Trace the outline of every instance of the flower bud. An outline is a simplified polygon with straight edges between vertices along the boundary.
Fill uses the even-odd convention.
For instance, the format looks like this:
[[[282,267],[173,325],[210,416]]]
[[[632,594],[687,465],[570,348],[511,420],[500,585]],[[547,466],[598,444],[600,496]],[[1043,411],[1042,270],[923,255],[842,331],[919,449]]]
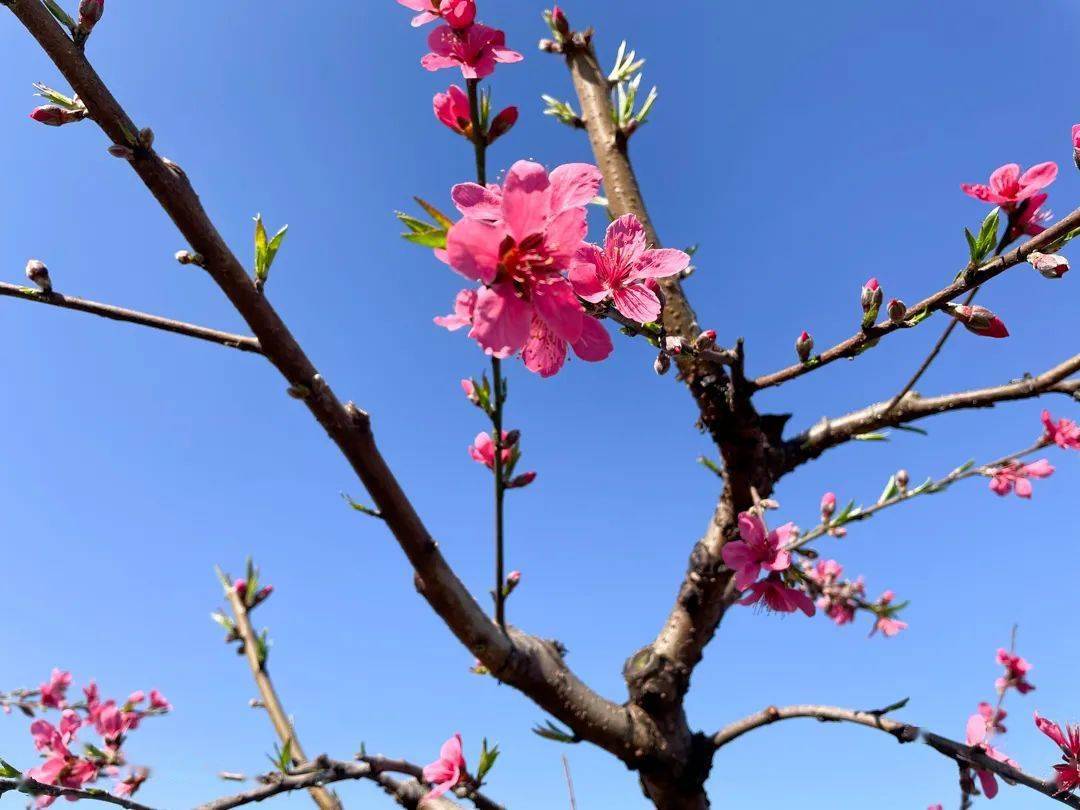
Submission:
[[[873,326],[878,316],[883,299],[883,292],[876,278],[870,278],[862,289],[860,302],[864,314],[862,325],[864,329]]]
[[[43,293],[52,293],[52,282],[46,265],[42,262],[33,258],[27,264],[25,268],[26,277],[40,288]]]
[[[1047,279],[1059,279],[1070,269],[1069,262],[1064,256],[1053,254],[1044,254],[1033,250],[1027,258],[1028,263]]]
[[[516,588],[520,584],[521,578],[521,572],[517,570],[513,570],[507,576],[504,588],[504,595],[509,596]]]
[[[669,357],[666,353],[662,352],[656,358],[653,368],[656,374],[662,376],[668,372],[671,366],[671,362]]]
[[[958,321],[969,331],[976,335],[994,338],[1003,338],[1008,337],[1009,333],[1005,325],[996,314],[984,307],[978,306],[964,306],[948,303],[943,308],[948,314]]]
[[[887,306],[887,312],[891,321],[895,322],[899,322],[903,321],[907,313],[907,306],[900,300],[895,298],[890,300]]]
[[[680,355],[683,351],[685,346],[685,342],[683,338],[675,336],[669,336],[664,338],[664,350],[671,355]]]
[[[835,512],[837,501],[836,495],[832,492],[826,492],[821,500],[820,509],[823,522],[828,522]]]
[[[507,484],[507,489],[516,489],[523,488],[531,484],[536,478],[538,474],[534,471],[529,471],[513,478]]]
[[[481,400],[474,380],[470,379],[461,379],[461,387],[467,398],[472,404],[479,406]]]
[[[79,26],[84,34],[88,34],[102,17],[104,10],[104,0],[81,0],[79,7]]]
[[[717,333],[713,330],[710,329],[702,332],[695,340],[695,349],[699,350],[706,350],[714,348],[716,344]]]
[[[910,480],[909,472],[905,469],[901,469],[896,474],[895,478],[897,487],[898,487],[901,493],[906,493]]]
[[[205,267],[205,261],[201,254],[185,250],[176,251],[175,258],[181,265],[194,265],[200,267]]]
[[[551,24],[553,29],[560,38],[565,39],[569,37],[571,33],[569,22],[565,14],[559,6],[555,4],[551,11]]]
[[[138,136],[139,145],[146,149],[152,148],[155,138],[153,130],[147,127],[140,130]]]
[[[1078,169],[1080,169],[1080,124],[1075,124],[1072,129],[1072,139],[1074,150],[1074,161]]]
[[[108,153],[114,157],[129,160],[134,160],[135,156],[134,150],[125,145],[118,144],[114,144],[108,147]]]
[[[502,444],[503,448],[511,448],[517,445],[521,436],[521,431],[516,429],[508,432],[504,435]]]
[[[58,105],[45,105],[36,108],[30,114],[30,118],[45,125],[57,127],[76,122],[86,117],[86,112],[82,110],[70,110]]]
[[[795,346],[797,354],[801,362],[805,363],[809,362],[812,353],[814,348],[814,342],[812,337],[808,332],[803,331],[797,340]]]
[[[487,141],[489,145],[511,129],[518,119],[519,114],[517,106],[512,106],[504,109],[493,119],[488,130]]]
[[[476,14],[476,7],[475,0],[442,0],[440,7],[441,17],[453,28],[459,30],[467,28],[474,22]]]

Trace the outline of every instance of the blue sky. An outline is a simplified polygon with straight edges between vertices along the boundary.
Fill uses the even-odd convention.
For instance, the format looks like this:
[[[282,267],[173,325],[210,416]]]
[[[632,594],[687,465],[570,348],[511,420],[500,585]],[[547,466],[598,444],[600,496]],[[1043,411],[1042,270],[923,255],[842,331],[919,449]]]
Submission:
[[[0,688],[37,684],[58,664],[118,695],[158,685],[177,708],[131,738],[130,758],[154,766],[145,801],[180,808],[228,791],[215,772],[262,770],[273,739],[266,717],[245,707],[254,688],[207,615],[220,601],[213,564],[237,570],[252,553],[279,591],[257,614],[274,639],[270,667],[308,751],[347,757],[360,747],[427,762],[450,732],[461,730],[472,762],[484,735],[502,745],[490,792],[518,810],[566,807],[559,755],[570,755],[581,808],[645,808],[634,779],[608,756],[587,748],[562,749],[529,733],[544,715],[513,691],[467,673],[471,660],[413,591],[405,560],[382,526],[343,507],[340,490],[362,496],[348,468],[269,366],[248,355],[8,300],[0,303],[4,375],[0,524],[9,567],[0,596],[6,632]],[[604,63],[624,36],[648,61],[645,80],[662,90],[650,124],[634,137],[633,153],[650,209],[666,244],[702,244],[688,291],[701,317],[725,342],[744,335],[754,374],[786,365],[803,327],[826,346],[856,328],[859,286],[874,274],[890,295],[913,301],[949,282],[966,257],[961,228],[978,224],[986,209],[957,190],[1008,161],[1062,163],[1050,202],[1063,215],[1080,193],[1070,159],[1069,126],[1080,117],[1073,52],[1054,45],[1080,36],[1080,14],[1069,0],[731,4],[580,0],[567,9],[576,25],[594,24]],[[432,120],[429,98],[455,78],[419,69],[425,39],[392,0],[319,3],[154,3],[112,0],[88,52],[135,120],[156,130],[158,149],[185,167],[224,236],[246,257],[254,213],[291,227],[268,292],[331,384],[372,413],[383,450],[449,558],[478,594],[489,589],[489,477],[465,455],[482,417],[459,396],[458,380],[485,367],[476,347],[431,325],[460,286],[447,269],[400,239],[392,213],[418,194],[445,206],[450,185],[471,178],[470,150]],[[771,703],[825,702],[872,709],[910,696],[906,719],[956,737],[998,673],[992,657],[1016,623],[1039,690],[1007,705],[1013,721],[1002,747],[1032,771],[1047,772],[1055,753],[1029,722],[1031,710],[1076,721],[1076,649],[1058,631],[1075,614],[1070,572],[1078,459],[1054,452],[1058,475],[1037,485],[1033,503],[994,498],[981,480],[887,513],[820,547],[870,583],[911,599],[909,632],[890,642],[824,621],[733,611],[696,674],[689,707],[694,724],[708,731]],[[525,464],[541,477],[509,501],[509,561],[526,575],[509,608],[512,622],[568,645],[571,665],[602,693],[622,700],[622,660],[655,635],[715,501],[718,482],[693,462],[711,447],[695,430],[692,401],[672,378],[655,378],[646,346],[618,338],[614,358],[600,366],[575,363],[547,382],[512,366],[508,424],[524,431]],[[33,80],[64,84],[9,14],[0,19],[1,259],[5,281],[18,281],[28,257],[46,260],[59,290],[232,330],[243,326],[206,277],[171,260],[183,240],[92,125],[47,130],[28,120]],[[931,752],[860,729],[792,723],[763,730],[723,751],[711,782],[715,806],[762,808],[918,808],[956,801],[955,767]],[[844,447],[782,481],[783,518],[811,526],[823,490],[870,502],[898,466],[919,479],[1026,446],[1038,430],[1037,402],[924,422],[931,436]],[[921,386],[925,394],[1002,382],[1075,353],[1076,278],[1052,284],[1020,267],[995,282],[983,298],[1006,318],[1014,337],[993,343],[960,333]],[[493,171],[526,156],[550,165],[590,159],[585,137],[540,116],[539,94],[572,95],[564,66],[537,51],[541,5],[485,1],[481,18],[504,28],[527,61],[496,71],[496,104],[520,104],[523,120],[490,153]],[[937,319],[862,356],[760,396],[760,408],[794,413],[793,429],[890,395],[917,363],[942,326]],[[0,755],[25,768],[33,762],[26,720],[0,717]],[[350,808],[387,806],[368,785],[342,788]],[[1031,807],[1033,796],[1006,788],[997,809]],[[1053,401],[1055,411],[1076,417],[1076,403]]]

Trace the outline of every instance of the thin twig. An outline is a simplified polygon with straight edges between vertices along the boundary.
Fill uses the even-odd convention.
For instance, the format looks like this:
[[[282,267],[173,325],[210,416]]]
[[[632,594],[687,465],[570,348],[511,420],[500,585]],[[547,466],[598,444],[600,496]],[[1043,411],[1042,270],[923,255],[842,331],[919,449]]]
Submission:
[[[87,790],[67,788],[56,785],[50,785],[41,783],[29,778],[13,779],[0,779],[0,796],[12,791],[24,793],[29,796],[43,796],[94,801],[115,805],[130,810],[153,810],[147,806],[123,797],[116,796],[106,791],[93,789]]]
[[[65,295],[57,292],[46,293],[13,284],[0,282],[0,296],[8,297],[91,314],[111,320],[131,323],[159,330],[182,335],[251,353],[263,354],[258,340],[252,337],[233,334],[159,316]]]
[[[902,743],[921,741],[940,753],[959,763],[973,766],[981,770],[990,771],[1008,780],[1021,784],[1070,807],[1080,808],[1080,798],[1073,794],[1060,792],[1054,782],[1037,778],[987,756],[985,752],[919,728],[884,717],[877,713],[820,705],[797,705],[784,707],[771,706],[762,711],[731,724],[711,737],[714,748],[719,749],[749,732],[782,720],[801,718],[817,719],[822,722],[847,722],[882,731],[889,734]]]
[[[577,806],[574,785],[567,756],[563,754],[562,759],[564,772],[568,790],[570,810],[577,810]]]

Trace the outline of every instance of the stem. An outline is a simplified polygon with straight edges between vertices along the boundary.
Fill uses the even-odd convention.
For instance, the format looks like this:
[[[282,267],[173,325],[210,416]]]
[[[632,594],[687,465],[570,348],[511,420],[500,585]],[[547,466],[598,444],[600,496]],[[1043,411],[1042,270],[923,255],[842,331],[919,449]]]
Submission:
[[[296,735],[295,730],[282,704],[263,662],[259,658],[257,638],[245,602],[233,588],[228,588],[226,593],[233,615],[237,632],[243,644],[245,655],[264,705],[282,745],[289,745],[294,763],[301,766],[308,761]],[[307,787],[311,797],[321,810],[341,810],[342,805],[335,794],[317,783]]]
[[[495,495],[495,617],[498,627],[505,631],[505,578],[504,521],[505,472],[503,466],[503,427],[504,385],[500,359],[493,356],[491,362],[494,403],[491,417],[493,426]],[[482,128],[478,79],[469,79],[467,83],[471,120],[471,139],[474,147],[477,181],[480,185],[486,185],[486,156],[487,140]]]

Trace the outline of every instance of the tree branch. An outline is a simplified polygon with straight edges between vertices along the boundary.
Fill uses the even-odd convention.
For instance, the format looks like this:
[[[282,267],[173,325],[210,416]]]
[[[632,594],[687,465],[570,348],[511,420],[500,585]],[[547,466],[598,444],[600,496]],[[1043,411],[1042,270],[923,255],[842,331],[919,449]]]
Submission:
[[[283,706],[267,671],[265,661],[260,658],[260,647],[255,630],[251,623],[247,607],[244,601],[234,588],[228,587],[226,593],[233,615],[236,630],[241,640],[245,655],[261,697],[261,701],[269,716],[282,746],[289,746],[294,764],[303,765],[307,759],[292,723]],[[309,787],[309,792],[316,805],[323,810],[341,810],[342,806],[338,797],[332,792],[321,786]]]
[[[12,284],[0,282],[0,296],[9,297],[91,314],[113,320],[136,324],[217,344],[247,352],[263,354],[257,338],[233,334],[137,311],[64,295],[56,292],[46,293]]]
[[[652,735],[630,712],[594,693],[569,670],[555,646],[514,630],[500,633],[449,565],[375,445],[368,415],[352,404],[344,405],[330,388],[277,313],[220,236],[183,170],[137,140],[138,129],[85,57],[41,3],[20,1],[6,6],[41,46],[70,84],[89,113],[112,142],[134,150],[130,164],[189,243],[190,248],[203,257],[205,268],[253,331],[269,361],[278,369],[353,467],[415,571],[417,589],[456,636],[497,677],[520,691],[580,735],[631,763],[637,752],[651,747]]]
[[[1029,254],[1051,244],[1080,226],[1080,209],[1077,209],[1045,231],[1012,250],[987,262],[974,270],[963,273],[956,281],[907,309],[909,317],[921,311],[935,311],[962,294],[982,285],[1012,267],[1024,262]],[[797,364],[753,380],[752,385],[755,390],[775,386],[796,378],[842,358],[853,358],[871,347],[878,340],[888,334],[907,327],[905,323],[886,320],[849,338],[817,355],[812,363]]]
[[[1080,379],[1072,380],[1066,379],[1080,371],[1080,353],[1039,375],[998,386],[927,398],[910,393],[895,407],[890,410],[891,402],[880,402],[842,417],[823,420],[805,432],[787,442],[788,454],[784,470],[789,471],[799,465],[820,455],[826,450],[864,434],[884,428],[897,426],[949,411],[992,407],[998,403],[1039,397],[1048,393],[1058,393],[1076,397],[1080,392]]]
[[[879,730],[889,734],[903,744],[919,740],[962,766],[970,766],[980,770],[990,771],[1006,779],[1023,785],[1070,807],[1080,808],[1080,798],[1070,793],[1061,793],[1052,781],[1040,779],[989,757],[983,751],[907,724],[886,718],[883,712],[860,711],[830,706],[808,705],[794,705],[780,708],[771,706],[762,711],[738,721],[717,732],[711,739],[715,748],[719,749],[751,731],[782,720],[801,718],[817,719],[822,722],[848,722]]]
[[[8,792],[15,791],[23,793],[29,796],[48,796],[60,798],[90,800],[114,805],[131,810],[152,810],[152,808],[129,799],[117,796],[103,790],[86,790],[66,788],[60,786],[44,784],[25,777],[16,779],[0,779],[0,797]]]

